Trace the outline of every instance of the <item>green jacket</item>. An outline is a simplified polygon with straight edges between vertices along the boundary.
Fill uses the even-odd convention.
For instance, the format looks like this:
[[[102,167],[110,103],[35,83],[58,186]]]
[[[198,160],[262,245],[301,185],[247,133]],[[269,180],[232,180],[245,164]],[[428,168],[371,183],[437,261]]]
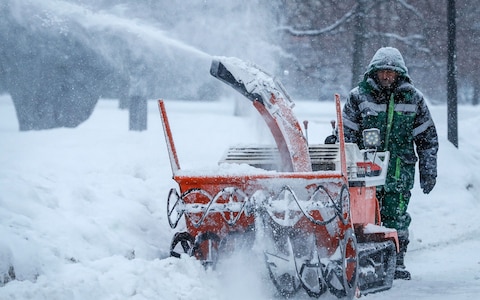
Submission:
[[[350,92],[343,111],[343,121],[346,141],[356,143],[363,149],[362,130],[370,128],[379,128],[382,139],[380,150],[390,150],[390,159],[385,188],[386,192],[403,192],[412,189],[414,184],[415,166],[418,156],[419,162],[419,171],[422,178],[437,177],[437,162],[438,138],[434,124],[422,93],[413,86],[401,54],[395,48],[381,48],[376,54],[369,65],[361,83]],[[376,82],[376,70],[391,69],[396,71],[399,76],[394,88],[386,90],[381,88]]]

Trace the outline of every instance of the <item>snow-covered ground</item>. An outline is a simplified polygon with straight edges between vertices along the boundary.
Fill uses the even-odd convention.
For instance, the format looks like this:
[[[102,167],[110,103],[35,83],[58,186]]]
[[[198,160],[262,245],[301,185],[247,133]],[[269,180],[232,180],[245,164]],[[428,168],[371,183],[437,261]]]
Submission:
[[[169,189],[177,186],[172,177],[156,101],[149,102],[148,130],[143,132],[128,132],[128,112],[117,109],[117,101],[101,100],[89,120],[77,128],[19,132],[11,98],[5,95],[0,98],[0,273],[5,274],[8,263],[13,264],[17,279],[0,288],[0,299],[210,299],[276,299],[275,291],[267,275],[262,258],[251,254],[242,254],[221,263],[216,271],[205,270],[198,261],[187,257],[179,259],[169,257],[169,246],[174,230],[170,229],[166,215],[166,200]],[[416,182],[409,210],[413,218],[411,229],[411,245],[405,262],[412,273],[412,281],[395,281],[392,289],[379,294],[367,295],[364,299],[478,299],[480,292],[480,141],[480,107],[459,106],[459,150],[447,141],[446,106],[430,106],[440,137],[438,184],[430,195],[424,195]],[[262,121],[254,114],[244,117],[233,117],[234,100],[227,99],[219,102],[193,102],[165,101],[182,169],[200,169],[214,166],[229,145],[264,142],[270,139]],[[300,121],[309,120],[309,138],[312,143],[321,141],[330,131],[328,122],[335,117],[333,102],[317,102],[297,101],[294,110]],[[295,299],[309,298],[303,293],[299,293]]]

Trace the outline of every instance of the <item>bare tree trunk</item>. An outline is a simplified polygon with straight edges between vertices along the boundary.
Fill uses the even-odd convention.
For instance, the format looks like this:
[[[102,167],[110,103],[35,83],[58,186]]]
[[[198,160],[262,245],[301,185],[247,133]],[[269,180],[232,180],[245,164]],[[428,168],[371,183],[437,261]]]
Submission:
[[[447,104],[448,116],[447,120],[448,126],[448,139],[454,146],[458,148],[458,127],[457,104],[457,94],[456,71],[455,55],[456,53],[456,17],[455,0],[448,0],[447,9],[448,33],[448,50],[447,73]]]
[[[365,25],[365,7],[366,5],[365,0],[357,0],[357,10],[355,15],[354,24],[354,34],[352,72],[351,88],[356,86],[361,78],[364,70],[363,64],[364,60],[364,56],[365,34],[366,30]]]
[[[142,131],[147,129],[147,101],[146,97],[142,96],[131,96],[129,99],[129,130],[136,131]]]
[[[477,76],[474,77],[473,88],[473,94],[472,105],[478,105],[480,101],[480,81]]]

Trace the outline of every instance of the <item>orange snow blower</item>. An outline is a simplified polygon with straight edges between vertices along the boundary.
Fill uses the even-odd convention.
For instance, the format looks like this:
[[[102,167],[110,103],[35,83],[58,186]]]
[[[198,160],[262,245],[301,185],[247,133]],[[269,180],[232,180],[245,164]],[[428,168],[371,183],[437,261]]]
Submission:
[[[218,57],[213,60],[210,71],[212,75],[235,89],[251,101],[265,121],[274,137],[275,145],[234,146],[229,148],[215,169],[199,174],[198,170],[181,170],[168,120],[164,102],[159,99],[159,107],[174,179],[179,184],[179,190],[171,188],[167,202],[168,219],[171,227],[175,229],[184,215],[186,231],[177,232],[172,239],[170,251],[172,256],[181,257],[182,253],[195,257],[206,266],[214,266],[220,257],[240,247],[251,247],[254,243],[261,244],[270,278],[281,295],[289,297],[302,288],[312,297],[319,297],[328,292],[340,298],[350,299],[359,293],[366,294],[388,289],[392,286],[398,242],[396,230],[382,227],[375,186],[384,184],[390,153],[375,151],[375,130],[364,132],[372,143],[361,150],[356,144],[345,143],[339,95],[335,95],[337,126],[336,143],[309,145],[292,110],[294,104],[281,84],[257,66],[234,58]]]

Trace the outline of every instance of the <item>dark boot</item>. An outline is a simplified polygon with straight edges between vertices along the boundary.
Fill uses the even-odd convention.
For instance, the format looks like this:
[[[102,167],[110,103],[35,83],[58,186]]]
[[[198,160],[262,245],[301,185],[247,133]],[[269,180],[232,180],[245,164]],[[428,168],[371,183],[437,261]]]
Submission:
[[[404,263],[404,259],[407,249],[409,242],[408,238],[408,234],[406,235],[399,235],[399,253],[397,253],[396,266],[394,277],[394,279],[398,279],[409,280],[411,279],[411,275],[409,271],[407,271]]]

